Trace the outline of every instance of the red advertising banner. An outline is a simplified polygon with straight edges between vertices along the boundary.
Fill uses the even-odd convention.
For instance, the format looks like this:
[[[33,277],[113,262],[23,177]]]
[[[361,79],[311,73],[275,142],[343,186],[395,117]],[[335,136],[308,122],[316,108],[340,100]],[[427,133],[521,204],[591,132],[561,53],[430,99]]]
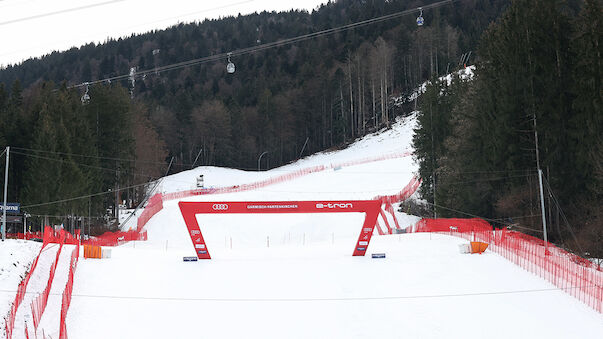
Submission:
[[[352,256],[364,256],[368,247],[380,210],[381,204],[380,200],[351,200],[349,201],[273,201],[251,202],[179,202],[179,206],[197,255],[199,259],[211,259],[208,249],[196,218],[196,214],[236,214],[249,213],[253,214],[264,213],[325,213],[358,212],[365,213],[365,219]]]

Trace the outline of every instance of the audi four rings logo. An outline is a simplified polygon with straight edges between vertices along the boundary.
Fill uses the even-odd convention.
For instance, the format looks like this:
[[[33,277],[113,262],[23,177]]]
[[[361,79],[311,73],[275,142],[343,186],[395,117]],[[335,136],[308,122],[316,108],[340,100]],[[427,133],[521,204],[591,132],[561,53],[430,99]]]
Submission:
[[[215,210],[227,210],[229,206],[227,205],[229,204],[213,204],[212,208]]]

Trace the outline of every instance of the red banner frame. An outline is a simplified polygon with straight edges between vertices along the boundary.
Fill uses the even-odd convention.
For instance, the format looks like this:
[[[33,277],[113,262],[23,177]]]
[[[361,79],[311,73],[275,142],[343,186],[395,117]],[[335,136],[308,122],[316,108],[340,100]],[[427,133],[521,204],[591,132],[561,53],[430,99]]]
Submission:
[[[368,247],[381,207],[381,202],[377,200],[347,200],[345,201],[271,201],[249,202],[179,202],[179,206],[197,255],[199,259],[211,259],[208,249],[196,218],[196,214],[240,214],[249,213],[253,214],[264,213],[325,213],[356,212],[365,213],[365,219],[352,256],[364,256]]]

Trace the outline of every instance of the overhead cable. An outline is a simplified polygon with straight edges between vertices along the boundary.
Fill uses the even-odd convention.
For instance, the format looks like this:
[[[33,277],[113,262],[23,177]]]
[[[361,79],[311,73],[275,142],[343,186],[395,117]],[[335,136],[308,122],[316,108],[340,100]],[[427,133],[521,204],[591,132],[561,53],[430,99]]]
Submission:
[[[382,16],[316,32],[306,34],[259,45],[236,50],[181,62],[140,71],[136,71],[136,77],[144,77],[149,74],[154,74],[178,69],[220,60],[226,60],[229,56],[232,57],[259,52],[267,49],[284,46],[305,41],[319,37],[330,35],[348,30],[389,20],[401,17],[416,12],[420,9],[418,7]],[[92,81],[85,82],[80,84],[69,86],[66,88],[77,88],[90,85],[128,79],[132,78],[132,74],[128,73],[120,75]],[[460,0],[446,0],[427,5],[421,7],[427,9],[437,8]]]
[[[41,14],[31,16],[0,22],[0,26],[21,22],[57,15],[72,12],[103,6],[109,5],[114,3],[127,1],[125,0],[111,0],[100,3],[92,4],[67,9],[59,10],[58,11]]]

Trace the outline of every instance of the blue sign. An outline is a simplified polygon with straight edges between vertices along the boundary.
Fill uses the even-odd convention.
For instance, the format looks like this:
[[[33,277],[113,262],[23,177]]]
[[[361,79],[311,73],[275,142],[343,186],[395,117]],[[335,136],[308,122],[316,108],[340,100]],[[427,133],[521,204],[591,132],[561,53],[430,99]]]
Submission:
[[[7,203],[6,208],[6,212],[9,214],[19,214],[20,212],[20,203]],[[0,203],[0,213],[4,212],[3,211],[4,205],[3,203]]]
[[[183,261],[186,262],[191,262],[196,261],[199,259],[196,257],[183,257]]]
[[[372,256],[372,258],[386,258],[386,254],[384,253],[373,253]]]

